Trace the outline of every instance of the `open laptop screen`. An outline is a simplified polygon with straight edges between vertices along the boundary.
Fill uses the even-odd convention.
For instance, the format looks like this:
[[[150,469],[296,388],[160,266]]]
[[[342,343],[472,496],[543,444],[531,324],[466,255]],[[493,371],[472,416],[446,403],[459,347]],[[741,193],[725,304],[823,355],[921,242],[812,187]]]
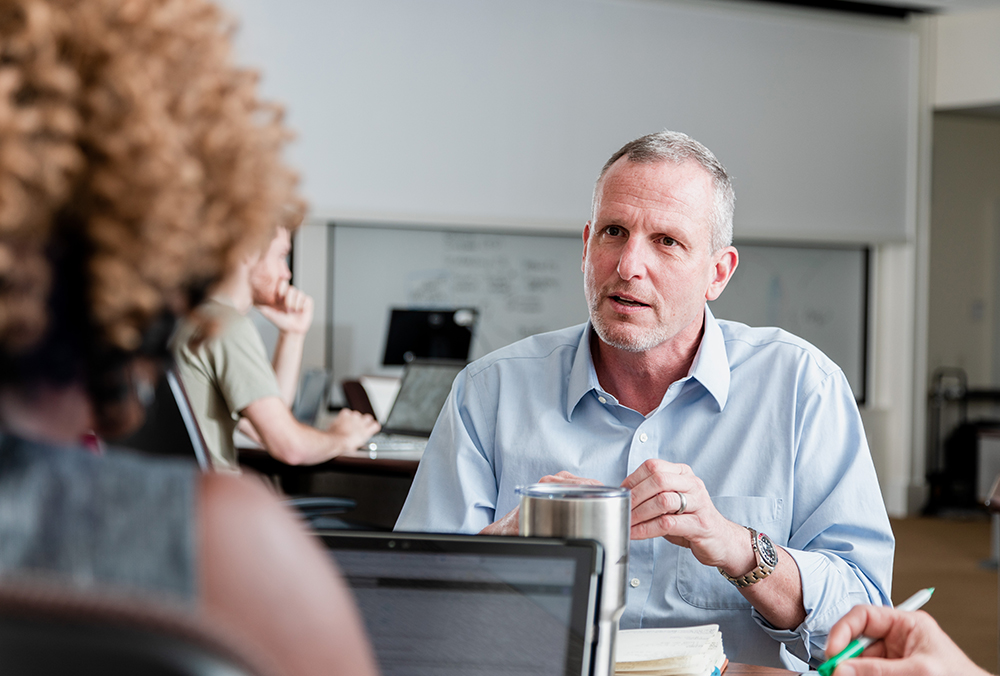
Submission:
[[[392,434],[402,434],[429,437],[449,393],[454,379],[465,366],[464,362],[440,360],[415,360],[406,365],[399,391],[383,427],[384,432]]]
[[[321,535],[353,591],[384,676],[431,676],[572,675],[589,674],[593,616],[599,576],[600,546],[596,542],[417,534],[356,534],[341,532]]]

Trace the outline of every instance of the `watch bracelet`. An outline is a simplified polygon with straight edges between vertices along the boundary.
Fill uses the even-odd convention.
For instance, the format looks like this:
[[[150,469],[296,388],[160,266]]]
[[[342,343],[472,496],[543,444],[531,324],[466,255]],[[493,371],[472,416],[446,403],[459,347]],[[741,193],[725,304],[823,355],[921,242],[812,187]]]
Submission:
[[[748,526],[744,526],[749,532],[751,536],[751,546],[754,553],[757,566],[748,573],[737,578],[729,575],[722,567],[718,567],[719,573],[738,588],[744,588],[762,580],[771,574],[774,570],[774,566],[764,568],[763,557],[758,548],[758,532],[754,529]]]

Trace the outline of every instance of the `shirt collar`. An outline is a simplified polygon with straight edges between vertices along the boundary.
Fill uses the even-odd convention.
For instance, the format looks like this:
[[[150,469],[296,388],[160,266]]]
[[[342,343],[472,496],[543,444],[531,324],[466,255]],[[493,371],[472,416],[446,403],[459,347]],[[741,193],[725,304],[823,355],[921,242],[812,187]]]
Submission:
[[[566,405],[566,419],[570,420],[574,410],[582,398],[592,390],[601,390],[592,358],[590,346],[590,337],[592,329],[590,321],[585,324],[577,348],[569,374]]]
[[[703,337],[695,356],[689,375],[700,382],[717,401],[720,411],[724,409],[727,402],[731,376],[724,338],[721,327],[706,304]]]
[[[215,294],[209,294],[207,300],[226,306],[233,309],[237,309],[235,301],[230,297],[224,294],[217,293]]]
[[[711,311],[706,304],[703,336],[687,377],[697,380],[715,398],[721,412],[727,402],[731,376],[724,338],[721,328]],[[584,327],[569,374],[566,405],[566,419],[569,420],[574,410],[582,398],[592,390],[602,392],[593,362],[590,343],[591,325],[589,320]]]

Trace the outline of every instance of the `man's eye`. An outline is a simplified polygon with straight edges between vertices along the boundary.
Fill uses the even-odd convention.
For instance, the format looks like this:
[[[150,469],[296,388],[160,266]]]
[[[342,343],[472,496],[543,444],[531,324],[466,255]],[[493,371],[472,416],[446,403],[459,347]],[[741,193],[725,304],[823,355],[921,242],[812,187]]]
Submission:
[[[673,246],[677,243],[673,238],[664,236],[660,239],[660,243],[665,246]]]
[[[611,225],[607,227],[605,231],[609,236],[615,237],[623,235],[624,233],[623,229],[618,226]]]

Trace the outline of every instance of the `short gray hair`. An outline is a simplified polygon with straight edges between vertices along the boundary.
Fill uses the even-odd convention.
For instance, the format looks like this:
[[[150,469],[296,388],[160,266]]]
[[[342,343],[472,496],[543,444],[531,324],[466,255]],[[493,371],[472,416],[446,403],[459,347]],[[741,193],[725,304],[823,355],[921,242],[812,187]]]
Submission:
[[[591,221],[595,220],[601,182],[612,165],[624,155],[631,162],[649,164],[668,161],[678,164],[690,159],[694,160],[706,170],[712,178],[715,189],[711,243],[714,252],[732,244],[735,197],[731,179],[725,168],[708,148],[684,133],[665,130],[660,132],[649,134],[629,142],[610,157],[603,167],[594,187]]]

